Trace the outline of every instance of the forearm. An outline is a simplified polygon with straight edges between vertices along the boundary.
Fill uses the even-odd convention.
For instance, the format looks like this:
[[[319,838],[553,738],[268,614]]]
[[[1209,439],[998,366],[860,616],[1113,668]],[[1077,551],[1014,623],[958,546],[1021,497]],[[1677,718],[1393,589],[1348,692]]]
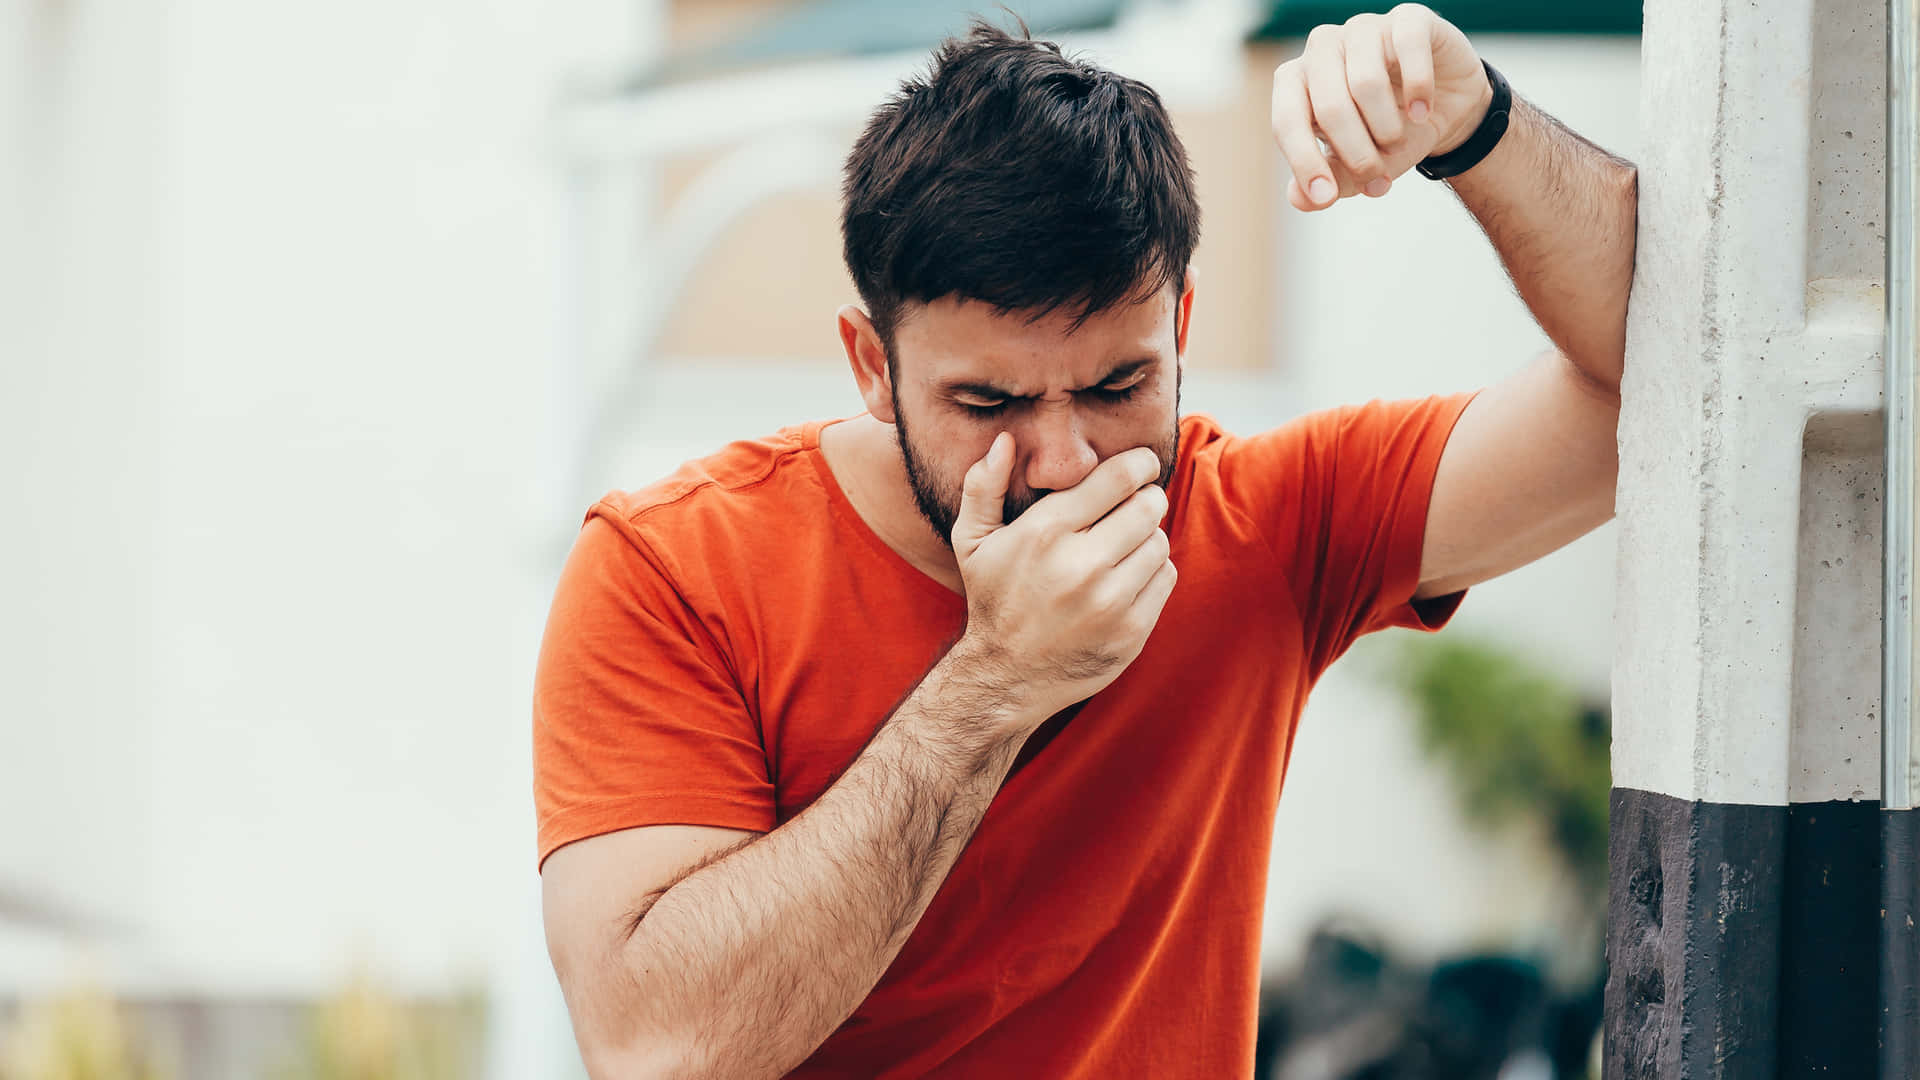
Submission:
[[[1637,213],[1637,172],[1632,164],[1597,148],[1515,94],[1507,133],[1485,159],[1449,183],[1491,241],[1525,303],[1556,346],[1595,383],[1617,393],[1624,364],[1625,318],[1633,270]]]
[[[667,1049],[666,1076],[779,1077],[802,1061],[853,1012],[892,962],[981,820],[1018,751],[1017,741],[986,736],[1013,707],[1009,695],[980,680],[965,657],[949,653],[905,700],[831,789],[788,823],[674,883],[638,920],[621,958],[631,983],[629,1027],[639,1044]]]

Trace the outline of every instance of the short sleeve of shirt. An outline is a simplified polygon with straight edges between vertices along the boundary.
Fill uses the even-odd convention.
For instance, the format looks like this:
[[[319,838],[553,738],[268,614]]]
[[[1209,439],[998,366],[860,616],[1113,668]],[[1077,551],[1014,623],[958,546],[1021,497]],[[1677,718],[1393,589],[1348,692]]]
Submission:
[[[1269,539],[1302,619],[1311,672],[1316,677],[1362,635],[1392,626],[1436,631],[1451,618],[1465,592],[1416,602],[1427,512],[1438,462],[1455,423],[1474,395],[1462,394],[1392,402],[1377,401],[1314,413],[1262,434],[1230,441],[1223,449],[1219,472],[1227,494],[1252,520],[1252,527]]]
[[[745,705],[731,666],[648,546],[629,522],[603,504],[590,513],[560,575],[539,656],[534,690],[534,776],[540,862],[567,843],[612,831],[653,824],[690,824],[767,831],[774,826],[774,797],[757,722]]]

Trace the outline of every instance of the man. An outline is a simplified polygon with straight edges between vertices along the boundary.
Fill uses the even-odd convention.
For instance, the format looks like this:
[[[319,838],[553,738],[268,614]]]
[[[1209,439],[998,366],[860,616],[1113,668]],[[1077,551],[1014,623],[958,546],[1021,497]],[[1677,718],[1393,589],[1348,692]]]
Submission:
[[[1313,212],[1360,192],[1378,198],[1415,163],[1443,175],[1482,224],[1557,351],[1477,394],[1334,410],[1244,439],[1177,408],[1196,282],[1187,268],[1199,222],[1186,156],[1151,90],[1035,43],[978,26],[876,113],[846,166],[844,252],[864,304],[839,311],[839,331],[868,413],[731,446],[640,492],[610,495],[590,511],[555,597],[535,693],[536,783],[549,947],[593,1077],[1220,1077],[1252,1069],[1260,917],[1272,819],[1305,692],[1358,635],[1391,625],[1438,628],[1468,587],[1557,549],[1609,518],[1636,201],[1635,171],[1512,97],[1458,30],[1418,4],[1317,29],[1274,79],[1274,132],[1293,172],[1288,201]]]

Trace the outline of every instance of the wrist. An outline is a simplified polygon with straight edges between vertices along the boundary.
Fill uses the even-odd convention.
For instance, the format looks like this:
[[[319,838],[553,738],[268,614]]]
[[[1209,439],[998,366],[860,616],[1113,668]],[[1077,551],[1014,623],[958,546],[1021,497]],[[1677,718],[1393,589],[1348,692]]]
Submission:
[[[1451,130],[1445,134],[1429,153],[1428,157],[1438,157],[1451,152],[1465,144],[1485,121],[1494,102],[1495,91],[1484,69],[1477,74],[1478,93],[1473,106],[1468,111],[1465,118]]]
[[[895,718],[909,739],[926,755],[938,760],[943,770],[966,776],[1003,774],[1025,736],[1037,722],[1029,720],[1038,708],[992,647],[963,637],[928,671]]]
[[[945,690],[947,699],[966,706],[984,727],[1016,729],[1021,736],[1058,708],[1049,705],[1040,685],[1024,673],[1004,645],[964,633],[933,668]]]

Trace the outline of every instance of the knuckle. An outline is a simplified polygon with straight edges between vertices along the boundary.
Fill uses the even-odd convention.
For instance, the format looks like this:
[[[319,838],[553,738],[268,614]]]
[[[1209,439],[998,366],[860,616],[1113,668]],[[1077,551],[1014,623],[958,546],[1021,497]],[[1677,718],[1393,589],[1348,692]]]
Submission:
[[[1341,27],[1335,24],[1324,23],[1316,26],[1309,32],[1307,42],[1309,47],[1328,44],[1331,39],[1338,39]]]
[[[1390,92],[1391,84],[1384,72],[1367,69],[1350,72],[1348,78],[1349,87],[1356,95],[1377,96]]]

